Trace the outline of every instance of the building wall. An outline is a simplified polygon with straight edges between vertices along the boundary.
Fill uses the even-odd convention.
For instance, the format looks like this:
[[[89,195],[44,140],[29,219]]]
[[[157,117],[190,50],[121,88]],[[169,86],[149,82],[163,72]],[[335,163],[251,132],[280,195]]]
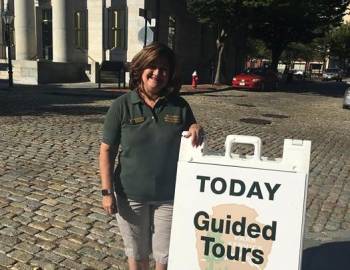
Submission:
[[[106,59],[114,61],[120,61],[125,62],[127,61],[128,41],[127,37],[128,35],[128,31],[124,31],[126,32],[126,38],[125,47],[123,48],[110,48],[106,49]],[[127,29],[127,25],[128,17],[127,15],[128,11],[127,1],[125,0],[110,0],[110,3],[107,3],[107,8],[109,8],[111,13],[112,12],[116,10],[121,10],[125,11],[125,29]],[[108,32],[108,29],[105,28],[105,31]],[[108,22],[109,24],[112,22]],[[141,2],[143,1],[138,1]]]
[[[210,82],[212,61],[215,61],[215,37],[210,29],[204,25],[199,24],[193,16],[188,13],[186,6],[186,1],[182,0],[175,1],[167,0],[162,0],[160,4],[160,22],[161,26],[160,31],[160,42],[167,44],[168,42],[168,28],[169,16],[173,16],[176,21],[175,53],[177,54],[181,76],[184,83],[190,82],[193,71],[196,70],[199,75],[200,82]]]
[[[106,60],[129,62],[144,47],[145,31],[145,19],[139,15],[139,10],[145,7],[144,1],[140,0],[24,0],[32,2],[35,9],[33,12],[34,24],[32,32],[35,40],[29,42],[34,50],[35,59],[27,58],[25,60],[43,60],[42,10],[52,8],[53,40],[53,61],[81,64],[90,64],[95,71],[96,64]],[[190,81],[192,72],[196,70],[203,81],[210,76],[210,65],[215,55],[215,40],[212,36],[211,30],[199,24],[186,10],[186,0],[173,1],[169,0],[160,0],[159,40],[167,45],[169,32],[168,25],[170,15],[176,19],[176,28],[175,49],[180,67],[180,71],[185,82]],[[110,42],[111,24],[111,13],[115,10],[125,10],[125,46],[117,48],[111,48]],[[87,48],[76,48],[75,41],[74,16],[77,11],[85,13],[87,17]],[[156,0],[147,0],[146,8],[152,11],[153,19],[147,23],[147,45],[153,41],[156,12]],[[12,4],[16,0],[0,0],[0,9],[8,1]],[[15,9],[15,20],[20,20],[21,15],[16,17]],[[59,1],[66,1],[64,6]],[[0,57],[4,57],[0,50]],[[27,62],[24,67],[30,66]],[[22,0],[17,0],[18,5]],[[21,65],[19,60],[16,65]],[[58,23],[63,23],[61,27]],[[0,26],[0,35],[2,30]],[[63,55],[57,58],[59,54]],[[59,34],[61,38],[57,38]]]
[[[87,63],[88,59],[89,47],[87,49],[83,48],[79,48],[79,50],[74,44],[75,37],[74,22],[74,14],[79,11],[88,16],[89,11],[87,8],[87,1],[85,0],[75,0],[73,1],[69,1],[68,11],[67,16],[68,14],[69,24],[73,27],[68,27],[68,37],[67,37],[70,42],[69,46],[70,56],[70,61],[72,62],[83,63]],[[87,28],[88,30],[89,23],[87,20]]]
[[[194,70],[198,70],[200,63],[201,44],[200,31],[200,25],[198,24],[186,14],[186,10],[185,1],[173,1],[167,0],[161,1],[160,10],[160,22],[162,26],[160,30],[160,41],[168,44],[168,28],[169,16],[174,16],[176,28],[175,33],[175,48],[174,48],[178,58],[178,62],[181,74],[182,80],[186,81],[190,78]],[[198,77],[201,77],[200,73]]]

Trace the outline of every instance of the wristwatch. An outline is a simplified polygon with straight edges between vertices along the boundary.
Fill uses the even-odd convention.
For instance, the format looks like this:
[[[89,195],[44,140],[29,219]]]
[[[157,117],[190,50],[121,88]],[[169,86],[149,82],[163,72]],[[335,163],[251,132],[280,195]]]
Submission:
[[[111,195],[114,193],[113,189],[103,189],[101,190],[102,196],[106,196]]]

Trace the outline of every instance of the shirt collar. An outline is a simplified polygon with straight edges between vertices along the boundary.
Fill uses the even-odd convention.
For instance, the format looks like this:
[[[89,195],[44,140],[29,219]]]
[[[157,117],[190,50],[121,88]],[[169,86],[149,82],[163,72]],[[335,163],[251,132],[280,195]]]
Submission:
[[[137,92],[137,90],[133,90],[131,93],[131,100],[132,104],[134,104],[141,103],[142,101]]]
[[[143,103],[143,101],[140,97],[137,91],[138,90],[133,90],[131,93],[131,102],[132,104]],[[158,101],[159,102],[163,103],[164,102],[168,101],[168,98],[165,96],[161,96]]]

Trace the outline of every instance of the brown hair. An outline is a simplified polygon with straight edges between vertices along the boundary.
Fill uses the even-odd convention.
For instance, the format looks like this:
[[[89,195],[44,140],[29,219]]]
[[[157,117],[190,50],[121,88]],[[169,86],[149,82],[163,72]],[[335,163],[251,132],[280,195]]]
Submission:
[[[143,48],[140,52],[136,54],[132,60],[130,67],[130,77],[129,86],[132,90],[136,89],[140,86],[142,73],[145,69],[153,65],[155,61],[160,58],[164,58],[168,61],[169,69],[169,80],[167,85],[164,90],[166,95],[170,94],[178,94],[181,86],[179,82],[176,65],[176,61],[174,52],[167,46],[161,43],[153,43]]]

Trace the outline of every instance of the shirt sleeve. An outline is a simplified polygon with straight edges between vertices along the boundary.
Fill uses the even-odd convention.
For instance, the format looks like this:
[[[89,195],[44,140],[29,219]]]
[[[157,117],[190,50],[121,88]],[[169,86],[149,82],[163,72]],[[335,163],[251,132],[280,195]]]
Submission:
[[[185,130],[188,130],[191,125],[195,123],[197,123],[195,117],[189,104],[185,101],[185,105],[184,112],[185,116],[184,117],[185,121],[184,126],[185,126]]]
[[[111,146],[118,146],[120,142],[121,128],[122,111],[121,106],[121,102],[118,101],[120,100],[115,100],[112,104],[107,113],[105,118],[104,125],[103,129],[102,142]]]

